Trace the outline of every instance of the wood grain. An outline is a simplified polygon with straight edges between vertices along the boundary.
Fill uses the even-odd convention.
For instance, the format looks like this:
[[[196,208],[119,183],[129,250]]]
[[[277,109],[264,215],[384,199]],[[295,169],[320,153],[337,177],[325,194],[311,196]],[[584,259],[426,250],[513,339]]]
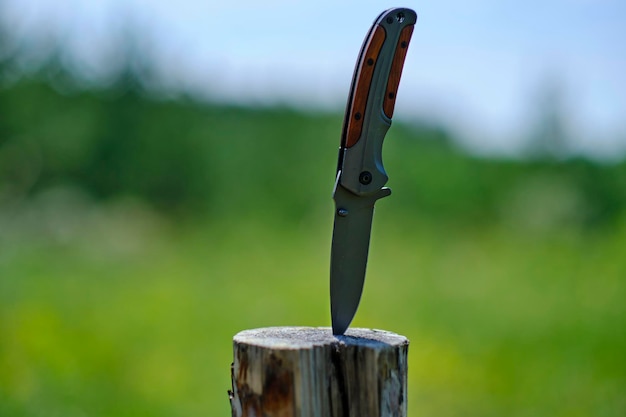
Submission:
[[[386,92],[383,104],[383,111],[387,117],[392,118],[396,100],[397,93],[401,77],[402,71],[408,48],[414,27],[412,24],[402,29],[397,46],[396,47],[388,80]]]
[[[346,417],[350,416],[367,417],[406,417],[406,393],[408,340],[404,337],[387,331],[364,329],[349,329],[344,336],[333,336],[330,328],[293,327],[274,327],[242,331],[233,338],[234,361],[232,367],[232,389],[229,393],[233,417]]]
[[[362,129],[367,101],[374,71],[378,57],[386,36],[384,28],[380,26],[376,26],[371,33],[357,70],[355,87],[351,100],[350,109],[348,113],[345,146],[349,148],[356,144],[360,137]]]

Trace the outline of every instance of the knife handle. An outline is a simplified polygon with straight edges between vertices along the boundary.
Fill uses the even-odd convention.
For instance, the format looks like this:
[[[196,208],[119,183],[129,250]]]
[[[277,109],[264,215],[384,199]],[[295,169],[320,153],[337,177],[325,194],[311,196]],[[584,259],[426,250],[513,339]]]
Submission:
[[[409,9],[391,9],[382,13],[375,21],[364,41],[354,73],[344,121],[341,143],[341,148],[350,148],[358,142],[362,135],[368,106],[375,105],[382,106],[381,110],[388,119],[392,119],[400,79],[406,55],[416,19],[415,12]],[[369,97],[378,93],[382,97]]]

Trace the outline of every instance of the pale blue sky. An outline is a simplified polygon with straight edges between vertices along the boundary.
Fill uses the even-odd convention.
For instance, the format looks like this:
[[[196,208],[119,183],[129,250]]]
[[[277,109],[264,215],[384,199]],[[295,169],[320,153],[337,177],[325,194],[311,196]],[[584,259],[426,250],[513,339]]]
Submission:
[[[576,148],[599,156],[626,151],[626,3],[622,0],[528,0],[524,2],[486,0],[464,1],[409,1],[399,4],[385,2],[321,0],[305,2],[292,1],[104,0],[4,0],[4,15],[16,37],[38,39],[35,43],[62,37],[69,46],[68,59],[82,68],[86,76],[105,76],[116,53],[115,45],[121,22],[131,22],[140,30],[150,34],[151,41],[145,46],[158,61],[170,87],[192,90],[198,95],[245,102],[287,102],[302,106],[343,108],[358,50],[371,21],[384,9],[398,5],[414,8],[419,15],[407,60],[396,107],[398,116],[406,120],[414,118],[445,122],[464,138],[465,143],[480,152],[508,152],[515,149],[527,132],[536,96],[546,80],[555,80],[563,93],[563,103]]]

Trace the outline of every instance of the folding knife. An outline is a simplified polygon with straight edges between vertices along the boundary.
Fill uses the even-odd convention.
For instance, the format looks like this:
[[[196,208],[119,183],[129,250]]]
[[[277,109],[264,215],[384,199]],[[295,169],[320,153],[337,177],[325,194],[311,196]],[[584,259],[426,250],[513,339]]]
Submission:
[[[377,200],[391,194],[391,190],[384,186],[388,179],[382,163],[382,146],[385,135],[390,126],[404,61],[417,17],[414,11],[406,8],[394,8],[383,12],[375,21],[364,41],[354,72],[344,120],[333,198],[335,202],[334,228],[332,240],[330,282],[332,329],[334,335],[341,335],[346,331],[356,312],[361,296],[365,275],[374,205]]]

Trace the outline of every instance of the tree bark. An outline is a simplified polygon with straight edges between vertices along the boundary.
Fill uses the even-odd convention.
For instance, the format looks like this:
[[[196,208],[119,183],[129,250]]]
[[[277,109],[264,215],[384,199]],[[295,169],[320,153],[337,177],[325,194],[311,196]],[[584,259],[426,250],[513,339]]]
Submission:
[[[387,331],[351,328],[342,336],[333,336],[330,328],[290,327],[274,327],[241,331],[233,338],[234,361],[232,367],[232,389],[229,393],[233,417],[406,417],[407,354],[409,341],[405,337]]]

